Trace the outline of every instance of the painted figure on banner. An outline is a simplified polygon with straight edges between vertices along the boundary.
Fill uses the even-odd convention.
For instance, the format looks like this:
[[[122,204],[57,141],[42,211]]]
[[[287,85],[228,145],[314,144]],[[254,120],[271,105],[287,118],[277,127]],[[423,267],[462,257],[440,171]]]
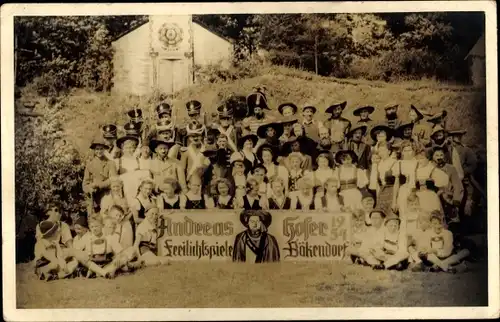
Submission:
[[[280,255],[279,246],[275,237],[267,232],[267,230],[271,224],[272,220],[272,216],[269,212],[260,210],[243,210],[240,215],[240,221],[246,228],[246,230],[236,235],[233,250],[233,262],[239,262],[254,263],[277,262],[280,260]]]
[[[330,130],[330,135],[332,146],[332,152],[336,152],[342,149],[343,144],[345,139],[345,135],[349,132],[351,126],[351,122],[347,119],[342,117],[342,114],[347,104],[346,100],[344,102],[332,105],[327,108],[325,112],[327,114],[331,114],[330,118],[325,122],[324,121],[324,126]]]

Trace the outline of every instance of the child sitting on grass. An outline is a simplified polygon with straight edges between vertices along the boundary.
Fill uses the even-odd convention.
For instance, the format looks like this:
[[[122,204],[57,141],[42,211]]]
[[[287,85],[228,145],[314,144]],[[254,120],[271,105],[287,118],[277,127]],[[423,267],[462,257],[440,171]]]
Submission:
[[[158,238],[158,228],[159,208],[152,208],[146,212],[146,219],[137,227],[135,240],[133,248],[134,249],[134,253],[138,255],[139,261],[143,262],[147,266],[152,266],[167,263],[167,259],[158,256],[157,238]]]
[[[40,223],[39,227],[40,235],[35,247],[35,274],[37,274],[40,280],[46,280],[48,281],[60,278],[64,278],[73,274],[78,266],[78,262],[73,257],[72,251],[63,242],[59,224],[49,220],[47,220]]]

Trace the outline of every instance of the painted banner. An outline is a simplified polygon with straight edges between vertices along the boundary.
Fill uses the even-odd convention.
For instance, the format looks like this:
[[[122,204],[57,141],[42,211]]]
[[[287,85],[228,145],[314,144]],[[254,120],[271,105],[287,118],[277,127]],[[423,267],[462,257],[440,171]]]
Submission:
[[[208,260],[250,262],[300,261],[339,260],[344,259],[346,249],[351,239],[351,213],[343,213],[303,212],[285,211],[270,211],[270,216],[253,216],[248,212],[244,213],[234,210],[178,211],[165,213],[160,217],[158,245],[160,255],[176,260]]]

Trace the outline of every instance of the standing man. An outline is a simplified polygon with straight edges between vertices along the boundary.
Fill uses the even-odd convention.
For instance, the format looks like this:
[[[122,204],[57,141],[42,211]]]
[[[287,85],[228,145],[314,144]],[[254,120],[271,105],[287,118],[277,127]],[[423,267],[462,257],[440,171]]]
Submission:
[[[312,120],[318,109],[314,106],[309,104],[304,106],[302,110],[302,114],[303,118],[302,124],[305,132],[305,135],[313,140],[318,144],[320,140],[319,131],[320,127],[324,127],[321,121]]]
[[[324,124],[330,131],[332,144],[331,151],[334,152],[341,150],[344,143],[346,133],[349,132],[351,126],[351,122],[341,116],[341,115],[347,104],[346,100],[344,102],[337,104],[331,105],[326,109],[325,113],[332,115]]]
[[[393,106],[389,106],[385,107],[386,121],[386,125],[393,130],[395,130],[401,125],[401,121],[398,117],[398,113],[397,113],[399,105],[391,105]]]
[[[120,150],[117,146],[116,144],[117,136],[117,129],[116,125],[112,124],[109,124],[102,127],[102,133],[104,141],[107,145],[109,148],[110,146],[109,150],[105,151],[104,153],[106,157],[110,160],[114,160],[120,156]]]
[[[425,147],[429,146],[431,142],[432,125],[425,119],[430,117],[432,115],[426,110],[421,108],[419,111],[413,104],[410,108],[409,117],[410,121],[414,124],[412,132],[412,136],[414,140],[418,142]]]
[[[298,109],[296,105],[292,103],[284,103],[278,106],[278,110],[281,115],[285,117],[289,117],[294,116],[297,112]]]
[[[188,116],[185,126],[179,128],[177,132],[179,137],[179,141],[186,145],[187,145],[187,129],[190,125],[195,123],[204,124],[204,120],[201,117],[201,112],[202,106],[201,102],[195,100],[191,100],[186,103],[186,107]]]
[[[451,138],[451,149],[450,153],[451,159],[451,163],[459,172],[459,176],[462,179],[470,177],[475,171],[477,166],[477,159],[476,155],[472,149],[462,143],[462,137],[466,134],[466,130],[454,130],[448,132],[448,137]],[[462,172],[461,174],[459,170],[461,168]]]
[[[270,110],[268,105],[266,96],[263,92],[263,89],[259,88],[254,90],[254,92],[247,96],[248,116],[243,120],[242,125],[243,135],[257,134],[257,130],[261,125],[266,124],[272,121],[271,118],[266,116],[264,110]]]
[[[352,150],[357,155],[358,159],[358,167],[364,170],[370,170],[371,152],[371,147],[363,142],[363,138],[367,131],[367,126],[365,125],[358,124],[350,130],[346,135],[347,141],[345,145],[344,150]]]
[[[209,159],[203,154],[203,136],[205,132],[205,127],[199,123],[189,123],[186,128],[186,133],[187,149],[181,152],[180,164],[181,168],[180,174],[179,183],[184,193],[188,192],[187,183],[192,176],[197,176],[200,178],[200,182],[203,182],[203,176],[210,163]]]
[[[431,143],[429,147],[427,149],[428,155],[429,153],[429,159],[431,159],[431,154],[433,153],[433,149],[438,147],[443,149],[445,156],[445,162],[451,163],[451,157],[448,144],[450,142],[447,138],[445,130],[440,125],[436,125],[432,130],[431,135]]]
[[[448,187],[444,189],[444,190],[440,197],[445,216],[448,224],[455,223],[456,226],[459,222],[459,210],[464,194],[464,190],[462,182],[454,166],[446,162],[445,155],[445,150],[441,147],[434,147],[432,154],[432,161],[437,167],[448,175],[449,179]],[[454,228],[450,227],[450,228],[453,232]]]
[[[353,115],[359,117],[359,120],[356,122],[362,125],[366,125],[368,130],[374,123],[374,120],[371,119],[370,116],[374,111],[376,109],[372,106],[362,106],[364,107],[360,107],[356,108],[353,112]]]
[[[217,108],[218,116],[219,121],[218,124],[214,124],[213,128],[217,130],[218,134],[226,137],[228,147],[234,152],[238,151],[237,147],[237,143],[240,136],[239,130],[235,128],[233,124],[233,114],[234,110],[229,104],[225,103],[225,104],[221,105]]]

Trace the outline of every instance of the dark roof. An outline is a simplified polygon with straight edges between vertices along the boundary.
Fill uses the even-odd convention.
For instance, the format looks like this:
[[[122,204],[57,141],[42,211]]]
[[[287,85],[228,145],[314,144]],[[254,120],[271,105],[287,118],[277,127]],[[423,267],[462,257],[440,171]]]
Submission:
[[[465,58],[466,59],[470,56],[474,56],[485,57],[485,42],[484,33],[478,40],[473,47],[469,52]]]
[[[192,21],[192,22],[199,25],[217,36],[231,43],[234,43],[234,40],[230,39],[231,38],[226,37],[215,31],[207,25],[198,21]],[[149,19],[146,19],[146,20],[140,23],[139,23],[130,29],[120,34],[111,41],[114,42],[118,40],[124,36],[130,33],[149,22]]]

